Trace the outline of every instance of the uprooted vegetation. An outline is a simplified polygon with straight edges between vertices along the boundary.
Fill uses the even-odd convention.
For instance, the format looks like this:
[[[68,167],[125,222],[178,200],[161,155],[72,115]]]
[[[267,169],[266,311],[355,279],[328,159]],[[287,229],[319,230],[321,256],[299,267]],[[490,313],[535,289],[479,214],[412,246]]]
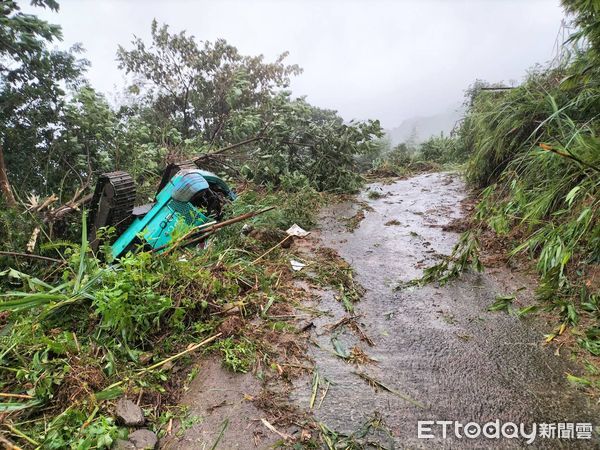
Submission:
[[[277,202],[281,207],[253,219],[251,232],[240,223],[226,228],[203,249],[189,249],[159,254],[142,251],[124,256],[112,264],[97,260],[87,246],[84,226],[81,244],[65,243],[60,245],[63,262],[38,270],[36,277],[10,268],[3,273],[5,286],[10,289],[1,305],[3,333],[0,337],[2,365],[0,379],[3,395],[2,409],[5,427],[9,434],[34,446],[53,448],[74,448],[105,447],[126,434],[126,429],[114,422],[111,404],[124,394],[139,398],[144,408],[153,410],[149,423],[160,437],[166,432],[167,418],[184,414],[175,404],[188,374],[186,368],[195,356],[203,352],[219,354],[226,369],[241,373],[253,371],[262,379],[289,380],[303,371],[305,353],[293,322],[295,305],[303,299],[304,292],[293,285],[294,278],[300,277],[337,290],[339,299],[349,310],[360,295],[360,287],[352,280],[352,269],[329,250],[320,250],[311,266],[316,272],[310,276],[294,273],[290,267],[291,249],[280,248],[280,228],[299,223],[308,226],[323,197],[316,193],[271,194],[249,188],[232,206],[232,214]]]
[[[291,319],[303,293],[291,284],[296,274],[289,265],[294,249],[285,230],[294,224],[310,230],[320,206],[336,193],[354,192],[363,184],[359,156],[367,157],[378,149],[381,129],[377,121],[346,123],[336,112],[315,107],[286,90],[291,77],[301,71],[297,66],[284,64],[285,54],[269,64],[260,57],[244,56],[224,40],[200,43],[184,32],[174,33],[154,21],[150,45],[136,38],[131,49],[119,48],[119,66],[136,78],[122,107],[114,108],[85,80],[86,62],[78,58],[78,47],[69,52],[49,49],[52,42],[61,39],[60,28],[20,11],[17,3],[6,4],[0,36],[12,36],[15,45],[0,44],[0,55],[12,63],[1,66],[0,101],[9,106],[0,112],[0,186],[2,194],[0,216],[2,298],[0,302],[0,425],[7,445],[36,448],[108,448],[128,430],[115,421],[111,406],[122,395],[134,396],[145,409],[149,427],[163,436],[173,418],[186,412],[176,405],[180,390],[195,374],[185,370],[195,356],[207,351],[220,356],[226,368],[235,372],[254,372],[262,379],[288,380],[302,370],[304,353]],[[173,248],[159,254],[140,248],[112,262],[107,251],[95,255],[88,243],[85,212],[96,178],[103,172],[118,170],[130,172],[137,186],[137,204],[152,200],[163,169],[170,162],[196,160],[231,182],[239,198],[226,207],[225,218],[276,207],[260,216],[221,229],[199,248]],[[312,282],[339,290],[339,298],[349,310],[360,294],[349,267],[332,253],[320,252]],[[55,0],[41,0],[35,5],[57,9]],[[115,238],[115,229],[108,228],[104,235]]]

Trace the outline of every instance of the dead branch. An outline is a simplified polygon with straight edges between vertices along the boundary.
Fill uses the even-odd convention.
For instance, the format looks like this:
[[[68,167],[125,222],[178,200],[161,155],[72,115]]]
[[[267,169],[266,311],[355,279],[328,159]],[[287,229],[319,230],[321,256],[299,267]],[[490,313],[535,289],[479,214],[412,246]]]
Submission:
[[[8,450],[20,450],[22,449],[10,441],[1,433],[0,434],[0,444],[1,444]]]
[[[5,164],[3,147],[0,142],[0,189],[3,195],[8,206],[13,207],[13,208],[17,206],[17,203],[12,190],[7,174],[7,169]]]
[[[185,161],[187,163],[194,163],[197,165],[206,159],[225,152],[247,144],[258,141],[263,139],[262,134],[251,138],[247,139],[243,141],[233,144],[206,154],[200,155],[193,159]]]
[[[37,259],[45,261],[60,263],[64,261],[57,259],[40,255],[31,254],[27,253],[12,252],[8,251],[0,251],[0,255],[14,257],[18,258],[20,257],[24,258]]]
[[[54,222],[55,221],[74,211],[79,211],[80,206],[88,202],[92,199],[93,195],[91,193],[87,195],[78,199],[74,198],[68,202],[60,206],[49,213],[44,217],[44,223]],[[81,192],[75,194],[78,196]]]
[[[26,249],[28,253],[32,253],[35,248],[36,243],[38,237],[41,230],[39,226],[36,226],[33,231],[31,236],[26,246]]]

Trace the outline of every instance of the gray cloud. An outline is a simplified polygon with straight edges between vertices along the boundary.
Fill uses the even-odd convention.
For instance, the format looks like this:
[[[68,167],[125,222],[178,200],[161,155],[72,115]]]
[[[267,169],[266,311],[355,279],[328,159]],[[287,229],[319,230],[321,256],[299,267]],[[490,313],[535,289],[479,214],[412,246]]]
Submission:
[[[93,63],[88,76],[95,87],[109,95],[122,88],[124,79],[115,62],[116,46],[129,44],[133,34],[147,39],[152,18],[168,24],[176,31],[184,29],[203,41],[223,37],[247,54],[262,54],[271,59],[285,50],[291,51],[288,61],[304,67],[304,73],[294,80],[292,88],[295,95],[306,95],[315,105],[336,109],[347,119],[380,118],[386,127],[394,127],[404,119],[412,116],[434,114],[460,102],[465,88],[477,78],[493,81],[520,80],[531,65],[549,60],[563,13],[558,0],[415,0],[411,1],[371,0],[256,0],[193,1],[189,0],[61,0],[61,11],[57,14],[35,8],[26,8],[63,27],[65,46],[80,41],[87,51],[86,57]]]

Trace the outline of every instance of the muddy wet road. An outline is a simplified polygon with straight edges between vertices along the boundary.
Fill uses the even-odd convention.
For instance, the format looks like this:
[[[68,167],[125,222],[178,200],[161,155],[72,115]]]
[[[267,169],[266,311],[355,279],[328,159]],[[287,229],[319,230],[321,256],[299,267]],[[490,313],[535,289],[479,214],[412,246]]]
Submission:
[[[486,311],[497,295],[516,293],[519,302],[531,286],[531,279],[507,269],[488,270],[484,275],[466,275],[442,288],[434,285],[397,290],[399,283],[421,276],[422,270],[450,253],[459,236],[440,228],[460,215],[460,204],[466,189],[457,176],[437,173],[421,175],[387,185],[373,184],[360,196],[360,201],[337,204],[323,212],[320,228],[308,238],[297,242],[294,251],[304,252],[308,263],[316,246],[332,247],[355,269],[356,277],[365,289],[364,297],[354,305],[357,328],[350,322],[332,329],[333,325],[350,316],[331,290],[317,291],[306,282],[301,282],[315,297],[307,310],[323,312],[311,318],[309,353],[320,381],[314,391],[314,373],[295,380],[289,402],[305,411],[311,411],[317,421],[342,434],[353,434],[354,448],[522,448],[525,442],[514,439],[456,439],[451,431],[445,441],[436,427],[434,439],[417,439],[417,421],[504,422],[524,423],[529,433],[532,424],[569,422],[598,424],[599,408],[565,381],[565,373],[580,374],[580,369],[563,354],[543,345],[543,333],[552,328],[539,319],[520,319],[506,313]],[[217,358],[199,361],[199,374],[181,400],[199,420],[187,430],[162,441],[163,449],[211,449],[216,442],[219,449],[271,448],[282,438],[261,422],[270,413],[256,408],[248,399],[257,396],[264,387],[254,374],[231,374],[224,369]],[[531,448],[598,448],[598,441],[547,439],[538,436]],[[339,357],[336,353],[350,355],[353,347],[356,355],[374,359],[375,363],[353,364]],[[348,228],[348,222],[362,209],[365,217],[352,232]],[[281,430],[299,437],[300,427]],[[280,383],[274,388],[290,389]]]
[[[485,422],[497,420],[522,423],[592,422],[597,426],[598,408],[565,381],[565,373],[578,373],[578,369],[564,357],[543,346],[543,329],[537,321],[519,319],[506,313],[486,311],[497,295],[515,292],[522,287],[523,278],[504,270],[478,275],[468,275],[443,287],[429,286],[396,290],[397,283],[421,276],[422,268],[437,262],[436,255],[450,253],[459,235],[442,231],[441,227],[460,215],[459,204],[466,190],[458,177],[440,173],[422,175],[388,185],[374,184],[360,197],[372,208],[354,232],[347,231],[345,219],[355,214],[358,206],[351,203],[337,205],[325,212],[322,220],[321,238],[325,245],[333,248],[355,268],[358,281],[365,287],[366,293],[355,309],[359,325],[375,345],[365,344],[351,327],[339,327],[333,332],[327,327],[348,315],[332,295],[324,295],[317,307],[329,314],[314,319],[313,344],[309,350],[324,386],[329,381],[330,386],[320,406],[321,388],[313,410],[317,419],[336,431],[350,433],[360,430],[373,417],[382,419],[382,429],[369,439],[389,448],[520,448],[524,443],[515,439],[482,440],[442,439],[438,428],[435,440],[417,440],[417,420],[449,420]],[[538,438],[533,448],[593,448],[598,442]],[[377,364],[353,365],[336,356],[333,351],[348,351],[356,345]],[[294,397],[298,404],[308,409],[313,379],[307,378],[298,382]],[[421,407],[391,392],[373,387],[356,373],[365,372],[370,378],[419,403]]]

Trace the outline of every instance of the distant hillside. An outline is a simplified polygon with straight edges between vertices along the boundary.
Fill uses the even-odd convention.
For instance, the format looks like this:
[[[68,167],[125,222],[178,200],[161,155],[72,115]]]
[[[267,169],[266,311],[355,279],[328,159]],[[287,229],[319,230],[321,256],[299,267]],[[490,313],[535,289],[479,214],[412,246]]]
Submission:
[[[425,117],[415,117],[405,120],[397,127],[387,131],[387,135],[394,146],[400,143],[410,141],[415,144],[422,143],[432,136],[439,135],[442,131],[446,136],[452,131],[457,121],[463,117],[464,113],[464,109],[461,105],[436,115]]]

